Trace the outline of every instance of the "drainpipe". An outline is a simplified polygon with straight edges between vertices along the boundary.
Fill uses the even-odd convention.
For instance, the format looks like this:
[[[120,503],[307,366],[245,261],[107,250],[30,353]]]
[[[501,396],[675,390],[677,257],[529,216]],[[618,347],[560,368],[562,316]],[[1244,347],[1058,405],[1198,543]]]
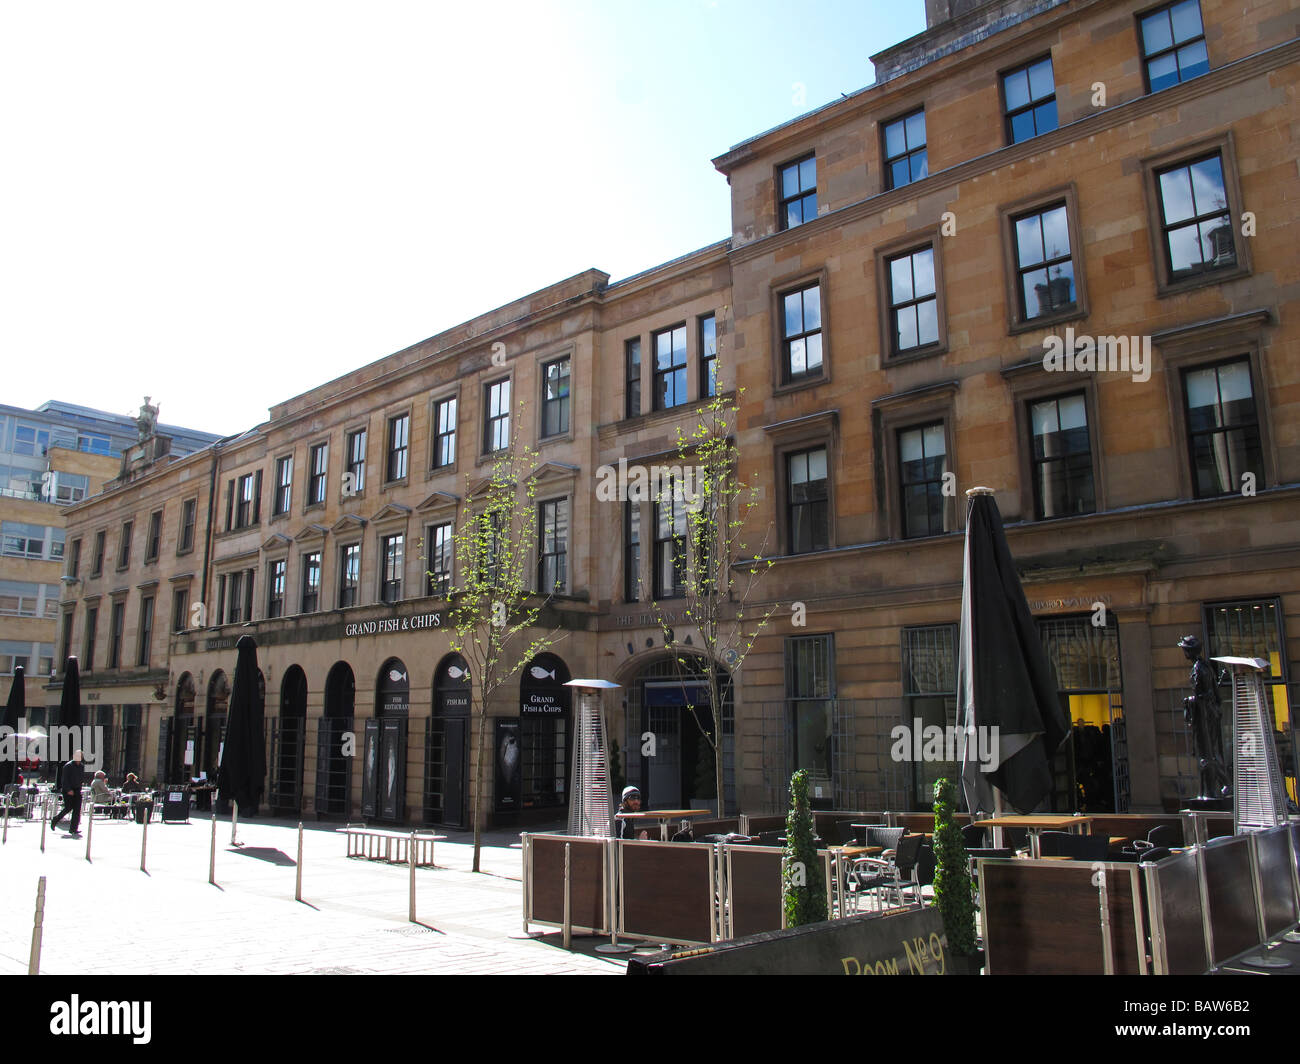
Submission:
[[[212,444],[212,461],[210,475],[208,511],[205,532],[205,546],[200,591],[200,601],[204,604],[205,622],[209,619],[207,615],[208,601],[208,585],[212,546],[212,526],[217,493],[219,460],[222,446],[231,436]]]

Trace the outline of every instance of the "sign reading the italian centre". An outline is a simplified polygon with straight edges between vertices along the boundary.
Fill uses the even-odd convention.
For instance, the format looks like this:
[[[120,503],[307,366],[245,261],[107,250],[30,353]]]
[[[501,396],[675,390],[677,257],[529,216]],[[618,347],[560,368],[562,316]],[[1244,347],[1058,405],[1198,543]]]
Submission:
[[[427,629],[441,628],[441,613],[427,613],[407,617],[382,619],[349,623],[345,625],[344,632],[345,638]]]

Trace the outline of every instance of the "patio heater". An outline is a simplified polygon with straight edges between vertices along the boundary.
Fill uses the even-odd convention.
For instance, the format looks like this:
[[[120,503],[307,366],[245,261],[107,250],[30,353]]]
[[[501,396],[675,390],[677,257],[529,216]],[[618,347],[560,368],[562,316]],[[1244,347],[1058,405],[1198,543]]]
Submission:
[[[1234,834],[1259,830],[1287,823],[1286,798],[1273,735],[1271,704],[1264,678],[1270,668],[1269,662],[1261,658],[1217,657],[1212,660],[1231,669],[1233,701],[1233,772]]]
[[[568,833],[573,836],[610,837],[612,809],[608,743],[602,704],[602,691],[620,687],[616,683],[598,679],[572,679],[565,685],[579,689],[579,703],[574,740]]]

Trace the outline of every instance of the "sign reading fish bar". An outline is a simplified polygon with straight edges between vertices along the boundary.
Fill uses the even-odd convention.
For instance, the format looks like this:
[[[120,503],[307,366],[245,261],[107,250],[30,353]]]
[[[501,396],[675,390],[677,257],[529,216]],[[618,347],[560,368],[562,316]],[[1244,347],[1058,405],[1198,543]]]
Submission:
[[[346,624],[344,630],[344,637],[349,638],[382,634],[387,634],[428,629],[436,629],[441,627],[441,613],[425,613],[407,617],[396,617],[350,623]]]

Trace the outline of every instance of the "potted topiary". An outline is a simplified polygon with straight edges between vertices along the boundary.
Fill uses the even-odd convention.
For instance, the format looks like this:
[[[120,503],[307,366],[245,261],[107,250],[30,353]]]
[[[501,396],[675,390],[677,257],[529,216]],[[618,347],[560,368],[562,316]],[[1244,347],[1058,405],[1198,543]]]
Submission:
[[[936,781],[934,788],[934,829],[933,842],[936,867],[933,883],[934,902],[942,917],[947,945],[947,962],[949,970],[956,974],[979,974],[983,964],[983,951],[977,948],[975,929],[974,885],[969,870],[969,858],[960,829],[953,819],[956,791],[953,781],[943,778]]]
[[[786,827],[787,841],[782,866],[784,924],[787,929],[828,920],[824,878],[815,843],[814,820],[808,803],[808,779],[806,770],[799,770],[792,776],[790,788],[791,804]]]

